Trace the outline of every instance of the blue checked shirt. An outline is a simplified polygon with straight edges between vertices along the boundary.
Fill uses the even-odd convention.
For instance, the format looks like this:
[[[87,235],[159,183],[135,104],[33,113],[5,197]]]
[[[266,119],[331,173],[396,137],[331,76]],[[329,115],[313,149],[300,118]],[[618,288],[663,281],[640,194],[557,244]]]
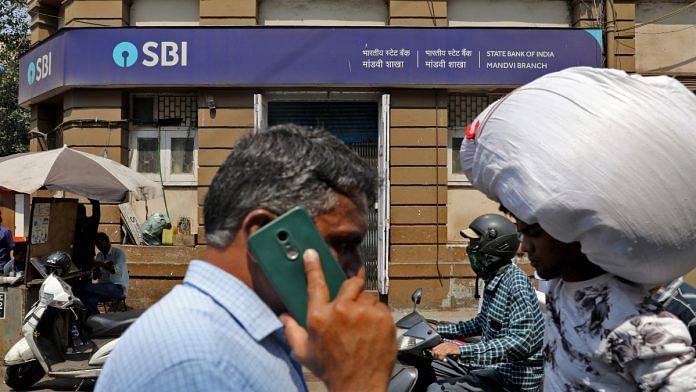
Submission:
[[[228,273],[206,262],[193,260],[190,264],[183,284],[179,285],[146,312],[126,332],[107,361],[94,391],[303,391],[307,390],[300,365],[292,356],[291,350],[285,339],[281,322],[266,304],[246,285]]]
[[[445,338],[463,338],[481,335],[481,342],[460,345],[461,354],[457,361],[470,369],[492,368],[499,372],[508,382],[524,391],[537,391],[543,378],[542,347],[544,329],[542,313],[533,287],[529,279],[521,269],[511,264],[500,269],[496,275],[485,286],[481,311],[477,316],[472,319],[454,324],[441,324],[436,330]]]

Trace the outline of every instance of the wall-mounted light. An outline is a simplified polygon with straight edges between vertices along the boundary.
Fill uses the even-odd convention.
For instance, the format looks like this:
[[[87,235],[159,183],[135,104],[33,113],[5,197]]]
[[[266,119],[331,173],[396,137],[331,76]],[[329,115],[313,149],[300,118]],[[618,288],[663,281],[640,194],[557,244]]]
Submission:
[[[214,119],[216,116],[216,106],[215,101],[213,96],[206,96],[206,102],[210,113],[210,117]]]

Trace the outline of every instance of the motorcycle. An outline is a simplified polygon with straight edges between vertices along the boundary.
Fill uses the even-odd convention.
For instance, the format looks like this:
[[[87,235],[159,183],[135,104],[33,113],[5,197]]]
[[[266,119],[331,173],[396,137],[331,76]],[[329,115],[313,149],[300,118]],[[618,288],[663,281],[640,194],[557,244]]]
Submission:
[[[124,331],[142,314],[144,310],[132,310],[124,312],[95,315],[85,319],[85,307],[79,298],[75,297],[70,286],[57,275],[52,273],[46,277],[39,290],[39,299],[32,307],[24,318],[22,330],[23,336],[5,355],[4,360],[6,366],[5,383],[12,389],[27,389],[47,374],[51,377],[88,380],[97,378],[106,360]]]
[[[412,312],[403,317],[396,322],[397,331],[401,333],[397,339],[398,354],[396,368],[403,368],[407,375],[401,376],[405,379],[408,378],[410,385],[407,389],[393,389],[390,381],[389,392],[401,390],[409,391],[414,390],[424,390],[433,380],[426,380],[418,376],[417,364],[428,364],[433,358],[430,350],[444,341],[433,325],[438,325],[438,321],[426,319],[415,309],[421,301],[423,290],[418,287],[411,296],[413,307]],[[457,361],[451,358],[445,358],[444,361],[463,373],[467,373]]]

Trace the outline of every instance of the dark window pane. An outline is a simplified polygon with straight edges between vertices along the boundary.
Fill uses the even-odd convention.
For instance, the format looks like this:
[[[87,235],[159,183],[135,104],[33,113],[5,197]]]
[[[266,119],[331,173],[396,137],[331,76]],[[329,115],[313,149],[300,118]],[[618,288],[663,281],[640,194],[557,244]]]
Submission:
[[[137,148],[138,150],[138,154],[137,171],[143,173],[158,173],[158,138],[138,138]]]
[[[463,138],[458,138],[454,137],[456,138],[452,138],[452,174],[464,174],[460,161],[460,151],[463,140]]]
[[[154,111],[154,99],[151,97],[134,97],[133,100],[133,122],[137,124],[149,123],[153,123],[154,121],[153,115]]]
[[[171,174],[193,174],[193,160],[194,138],[171,138]]]

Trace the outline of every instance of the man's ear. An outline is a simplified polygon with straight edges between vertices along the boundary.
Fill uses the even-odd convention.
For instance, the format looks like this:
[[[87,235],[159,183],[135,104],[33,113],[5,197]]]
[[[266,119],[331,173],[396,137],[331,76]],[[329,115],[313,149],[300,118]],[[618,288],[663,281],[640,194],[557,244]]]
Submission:
[[[247,238],[256,231],[270,222],[278,216],[272,212],[268,210],[264,209],[255,209],[248,213],[243,220],[242,225],[240,229],[244,234]]]

